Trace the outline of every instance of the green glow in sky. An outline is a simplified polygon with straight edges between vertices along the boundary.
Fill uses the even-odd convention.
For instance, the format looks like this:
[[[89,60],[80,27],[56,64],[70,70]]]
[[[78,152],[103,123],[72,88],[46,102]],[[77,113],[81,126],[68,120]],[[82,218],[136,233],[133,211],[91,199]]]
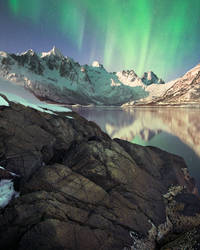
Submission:
[[[14,14],[17,14],[19,10],[19,4],[18,0],[9,0],[9,4],[11,9]]]
[[[40,20],[46,18],[49,22],[49,26],[60,31],[64,35],[75,45],[80,54],[85,50],[88,39],[90,42],[88,57],[90,62],[96,59],[101,49],[102,57],[102,62],[107,69],[133,69],[140,75],[145,71],[152,70],[162,77],[165,78],[174,72],[174,68],[178,69],[184,60],[189,60],[191,54],[195,53],[200,36],[199,34],[200,14],[200,0],[97,0],[60,0],[56,1],[50,0],[8,0],[10,9],[14,15],[20,18],[28,18],[36,25],[40,25]]]

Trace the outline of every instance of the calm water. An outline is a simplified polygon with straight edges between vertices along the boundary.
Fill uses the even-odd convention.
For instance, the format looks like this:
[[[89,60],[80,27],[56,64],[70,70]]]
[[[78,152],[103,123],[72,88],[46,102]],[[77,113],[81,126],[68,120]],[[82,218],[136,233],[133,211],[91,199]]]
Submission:
[[[190,174],[196,179],[200,191],[200,109],[190,108],[141,108],[141,107],[124,110],[120,108],[86,108],[80,107],[80,108],[73,109],[87,119],[95,122],[107,133],[113,138],[118,138],[142,145],[147,145],[156,146],[169,152],[182,156],[187,163]]]

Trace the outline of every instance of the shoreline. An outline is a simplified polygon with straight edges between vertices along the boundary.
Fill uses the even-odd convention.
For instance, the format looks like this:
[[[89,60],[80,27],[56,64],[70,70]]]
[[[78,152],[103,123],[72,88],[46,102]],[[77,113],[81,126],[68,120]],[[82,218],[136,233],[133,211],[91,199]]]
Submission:
[[[115,105],[102,105],[90,104],[86,105],[78,104],[69,104],[57,102],[45,98],[39,97],[35,95],[39,100],[50,104],[54,104],[64,106],[70,108],[110,108],[121,108],[123,109],[140,107],[145,108],[160,108],[164,107],[171,108],[177,107],[175,108],[200,108],[200,103],[179,103],[171,103],[173,104],[167,103],[161,103],[157,104],[149,103],[137,103],[133,105],[129,104]]]
[[[133,108],[195,108],[199,109],[200,108],[200,104],[172,104],[174,105],[166,104],[158,104],[154,105],[150,104],[146,104],[130,105],[124,105],[118,106],[110,105],[112,106],[102,105],[84,105],[74,104],[76,105],[60,104],[70,108],[118,108],[122,109]]]

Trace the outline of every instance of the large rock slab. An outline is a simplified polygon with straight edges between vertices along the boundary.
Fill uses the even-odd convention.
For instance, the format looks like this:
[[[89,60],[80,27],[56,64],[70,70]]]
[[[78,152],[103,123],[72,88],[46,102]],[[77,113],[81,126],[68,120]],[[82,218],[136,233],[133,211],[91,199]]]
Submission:
[[[117,249],[154,249],[163,247],[178,239],[183,234],[191,232],[200,225],[200,204],[194,180],[190,177],[183,159],[153,147],[144,147],[117,139],[113,140],[107,135],[93,122],[89,122],[75,113],[70,113],[71,119],[67,117],[68,113],[61,113],[54,115],[43,113],[27,107],[9,102],[9,107],[1,107],[0,114],[0,163],[6,170],[0,173],[0,178],[10,178],[9,170],[18,175],[17,189],[20,193],[20,197],[14,199],[4,208],[0,212],[0,249],[17,250],[34,249],[68,249],[72,250]]]

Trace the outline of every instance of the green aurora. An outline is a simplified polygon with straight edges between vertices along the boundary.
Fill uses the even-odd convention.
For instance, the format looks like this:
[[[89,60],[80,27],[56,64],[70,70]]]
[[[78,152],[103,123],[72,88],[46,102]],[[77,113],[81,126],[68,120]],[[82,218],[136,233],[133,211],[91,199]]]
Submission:
[[[48,0],[8,0],[10,10],[15,17],[21,19],[25,18],[30,20],[32,24],[36,26],[41,25],[41,20],[48,19],[49,27],[55,29],[59,30],[61,34],[68,38],[76,48],[80,56],[86,47],[87,40],[91,40],[88,52],[88,61],[90,62],[96,59],[100,49],[102,54],[102,62],[106,68],[110,70],[118,69],[134,69],[139,76],[145,71],[152,70],[165,79],[168,78],[174,74],[174,68],[178,71],[185,60],[190,60],[191,55],[195,54],[198,47],[200,35],[199,33],[200,17],[200,0],[103,0],[99,1],[91,0],[60,0],[56,1]]]

